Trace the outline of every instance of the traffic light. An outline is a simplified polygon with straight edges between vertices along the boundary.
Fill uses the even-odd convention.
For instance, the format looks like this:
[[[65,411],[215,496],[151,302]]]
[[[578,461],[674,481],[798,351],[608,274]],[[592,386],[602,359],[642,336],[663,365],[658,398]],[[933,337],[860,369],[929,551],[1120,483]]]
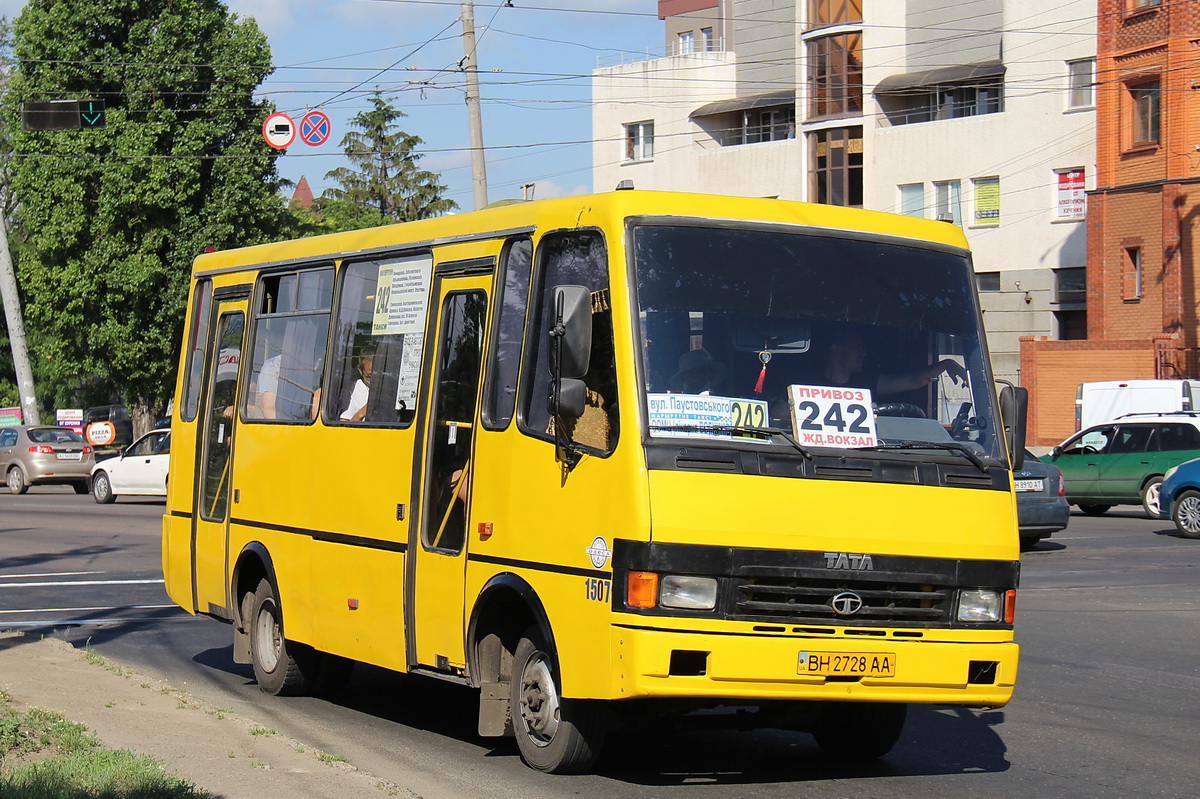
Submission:
[[[26,102],[21,104],[22,130],[27,131],[76,130],[84,128],[103,128],[106,123],[105,100],[61,100],[45,102]]]
[[[105,113],[105,100],[91,100],[83,101],[78,101],[80,124],[82,128],[100,128],[105,127],[106,122]]]

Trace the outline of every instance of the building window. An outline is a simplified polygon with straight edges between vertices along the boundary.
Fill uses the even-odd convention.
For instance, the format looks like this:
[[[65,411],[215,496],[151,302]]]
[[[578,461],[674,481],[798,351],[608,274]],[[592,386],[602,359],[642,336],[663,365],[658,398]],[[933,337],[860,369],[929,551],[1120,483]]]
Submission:
[[[681,55],[692,54],[695,50],[694,35],[694,31],[685,31],[678,33],[677,54]]]
[[[753,143],[784,140],[795,136],[794,114],[792,108],[780,107],[776,108],[748,111],[742,112],[742,143]]]
[[[845,116],[862,114],[863,105],[861,43],[863,38],[860,32],[819,38],[809,42],[808,51],[810,66],[809,80],[810,98],[809,112],[811,117]]]
[[[626,148],[625,161],[630,162],[652,160],[654,153],[654,121],[643,121],[625,125]]]
[[[809,0],[809,17],[810,27],[861,22],[863,18],[862,9],[862,0]]]
[[[1123,297],[1126,302],[1138,302],[1142,296],[1143,282],[1143,267],[1142,250],[1140,246],[1124,247],[1123,282]]]
[[[810,137],[812,147],[813,181],[812,195],[818,203],[852,207],[863,207],[863,144],[861,127],[817,130]]]
[[[1000,221],[1000,177],[988,177],[973,179],[974,209],[973,225],[997,225]]]
[[[714,30],[712,27],[700,28],[701,47],[703,52],[713,52],[718,50],[714,34]]]
[[[1002,83],[999,78],[968,85],[961,85],[940,89],[937,93],[937,119],[942,120],[1002,112]]]
[[[999,292],[1001,289],[1000,272],[996,271],[994,272],[981,272],[976,274],[976,281],[977,291],[982,292]]]
[[[1158,6],[1161,4],[1161,0],[1128,0],[1130,10],[1139,10]]]
[[[1068,76],[1068,110],[1075,110],[1093,108],[1095,104],[1094,76],[1095,64],[1095,58],[1089,58],[1067,62]]]
[[[950,181],[934,182],[935,196],[935,218],[940,221],[950,222],[957,225],[962,225],[961,206],[961,183],[957,180]]]
[[[1082,303],[1086,302],[1086,266],[1054,269],[1055,293],[1054,302],[1061,304]]]
[[[1057,340],[1087,340],[1087,321],[1086,310],[1062,310],[1054,312],[1057,328]]]
[[[1160,81],[1155,80],[1129,86],[1131,127],[1130,131],[1132,147],[1159,143],[1160,125]]]
[[[900,214],[921,218],[925,217],[925,212],[924,183],[899,185],[900,201]]]
[[[1002,112],[1004,108],[1003,95],[1004,86],[1002,74],[978,78],[970,83],[950,84],[884,92],[878,95],[882,109],[891,125],[901,125],[969,117]]]
[[[1063,220],[1080,220],[1086,217],[1087,202],[1085,185],[1086,181],[1085,169],[1081,167],[1069,169],[1056,170],[1056,219]]]

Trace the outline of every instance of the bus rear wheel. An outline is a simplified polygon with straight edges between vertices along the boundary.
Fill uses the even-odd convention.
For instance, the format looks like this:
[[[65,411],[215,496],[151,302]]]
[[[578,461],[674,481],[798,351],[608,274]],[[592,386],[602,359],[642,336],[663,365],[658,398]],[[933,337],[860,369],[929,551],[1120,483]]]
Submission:
[[[837,759],[851,761],[863,761],[872,760],[886,755],[898,741],[903,729],[907,712],[907,705],[888,703],[830,703],[822,707],[813,730],[814,739],[825,753]]]
[[[274,587],[269,579],[264,578],[259,583],[254,593],[250,625],[250,643],[251,657],[255,678],[263,692],[273,695],[300,695],[306,693],[311,682],[311,673],[315,665],[312,650],[304,645],[285,639],[281,613]]]
[[[511,702],[513,729],[522,758],[531,768],[548,773],[580,773],[590,768],[599,757],[605,734],[604,707],[597,701],[563,699],[560,695],[556,661],[536,628],[529,628],[522,637],[514,655]]]

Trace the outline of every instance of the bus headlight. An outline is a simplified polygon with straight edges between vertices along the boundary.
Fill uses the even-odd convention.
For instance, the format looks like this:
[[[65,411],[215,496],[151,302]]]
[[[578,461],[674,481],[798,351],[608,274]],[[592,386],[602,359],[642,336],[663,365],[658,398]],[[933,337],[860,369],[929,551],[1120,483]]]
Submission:
[[[997,622],[1001,620],[1003,608],[1002,593],[995,590],[963,590],[959,592],[959,603],[957,617],[959,621],[980,623]]]
[[[664,575],[660,583],[659,604],[666,607],[685,609],[711,610],[715,608],[717,593],[717,580],[709,577]]]

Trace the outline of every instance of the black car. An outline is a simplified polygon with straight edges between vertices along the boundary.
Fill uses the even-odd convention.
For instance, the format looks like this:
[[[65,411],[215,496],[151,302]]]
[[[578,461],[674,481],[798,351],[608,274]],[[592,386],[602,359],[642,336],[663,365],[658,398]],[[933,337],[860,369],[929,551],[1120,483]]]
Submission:
[[[1062,474],[1058,467],[1043,462],[1026,450],[1023,468],[1013,474],[1017,495],[1017,506],[1021,547],[1026,550],[1056,531],[1066,528],[1069,519],[1070,507],[1066,498],[1065,485]]]

